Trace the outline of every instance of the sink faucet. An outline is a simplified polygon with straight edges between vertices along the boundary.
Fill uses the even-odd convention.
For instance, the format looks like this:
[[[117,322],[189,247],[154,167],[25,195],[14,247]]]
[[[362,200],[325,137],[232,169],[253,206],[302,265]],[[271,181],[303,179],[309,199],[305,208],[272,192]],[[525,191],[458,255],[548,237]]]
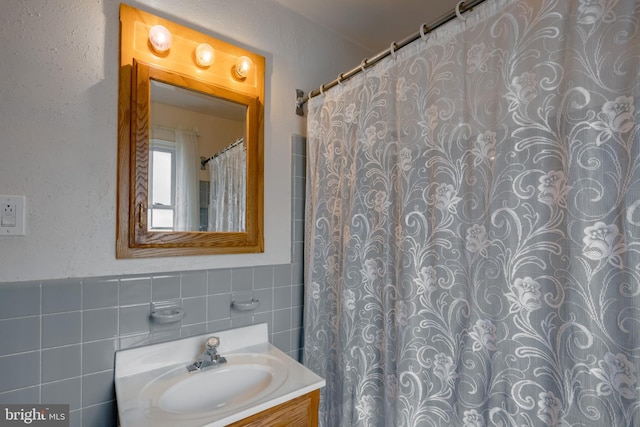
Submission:
[[[220,343],[220,338],[213,336],[207,339],[205,343],[206,350],[198,356],[197,360],[192,364],[187,366],[187,370],[191,372],[199,370],[203,370],[216,367],[226,362],[226,358],[222,356],[216,351]]]

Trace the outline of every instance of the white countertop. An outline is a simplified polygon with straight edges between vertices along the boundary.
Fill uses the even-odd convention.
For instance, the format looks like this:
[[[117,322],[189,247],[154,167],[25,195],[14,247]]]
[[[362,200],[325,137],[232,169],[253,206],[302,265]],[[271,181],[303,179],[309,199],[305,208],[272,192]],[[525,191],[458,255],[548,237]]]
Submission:
[[[324,380],[268,342],[267,324],[260,324],[246,327],[205,334],[193,337],[136,348],[118,351],[116,355],[115,382],[119,418],[121,427],[167,427],[171,426],[190,427],[220,427],[245,418],[325,386]],[[221,343],[217,351],[232,362],[235,355],[252,354],[262,354],[279,359],[285,365],[286,379],[277,381],[282,384],[265,395],[246,403],[204,414],[177,414],[165,411],[155,405],[155,401],[144,398],[141,393],[145,387],[159,377],[183,367],[186,373],[186,366],[192,363],[203,350],[206,339],[214,335],[219,337]],[[212,384],[211,387],[224,387],[224,384]]]

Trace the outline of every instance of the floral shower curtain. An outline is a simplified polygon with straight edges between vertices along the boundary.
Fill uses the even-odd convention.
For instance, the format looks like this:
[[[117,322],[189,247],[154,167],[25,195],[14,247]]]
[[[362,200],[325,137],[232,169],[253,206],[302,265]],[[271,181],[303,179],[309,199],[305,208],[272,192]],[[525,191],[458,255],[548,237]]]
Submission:
[[[638,98],[640,91],[640,2],[622,0],[488,0],[463,20],[452,22],[309,102],[304,363],[326,379],[321,401],[321,426],[640,426],[640,156]]]
[[[245,231],[246,205],[246,149],[244,139],[237,141],[208,162],[210,175],[210,195],[208,217],[208,230],[222,232]]]

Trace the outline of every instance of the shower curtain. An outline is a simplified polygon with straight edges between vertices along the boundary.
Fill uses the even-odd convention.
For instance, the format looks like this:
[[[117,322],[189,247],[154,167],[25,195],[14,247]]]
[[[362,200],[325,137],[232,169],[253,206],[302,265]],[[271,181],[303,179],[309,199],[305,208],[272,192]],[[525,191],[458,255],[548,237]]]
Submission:
[[[246,152],[244,140],[225,150],[208,162],[210,174],[210,195],[208,221],[208,230],[221,232],[228,231],[244,231],[246,214]]]
[[[193,130],[176,129],[175,133],[176,151],[176,208],[174,220],[174,231],[194,231],[199,229],[199,203],[198,170],[197,165],[199,165],[198,146],[198,136]]]
[[[309,102],[305,275],[305,364],[327,380],[322,393],[320,418],[322,426],[518,426],[640,426],[640,156],[638,98],[640,91],[640,2],[619,0],[488,0],[465,17],[445,25]]]

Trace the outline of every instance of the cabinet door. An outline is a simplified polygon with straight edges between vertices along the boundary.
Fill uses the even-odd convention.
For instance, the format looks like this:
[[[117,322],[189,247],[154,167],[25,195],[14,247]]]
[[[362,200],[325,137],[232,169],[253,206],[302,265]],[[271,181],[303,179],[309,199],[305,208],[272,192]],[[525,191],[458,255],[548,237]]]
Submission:
[[[320,393],[318,389],[314,391],[244,419],[231,424],[227,427],[317,427],[318,423],[318,417],[319,401]]]

